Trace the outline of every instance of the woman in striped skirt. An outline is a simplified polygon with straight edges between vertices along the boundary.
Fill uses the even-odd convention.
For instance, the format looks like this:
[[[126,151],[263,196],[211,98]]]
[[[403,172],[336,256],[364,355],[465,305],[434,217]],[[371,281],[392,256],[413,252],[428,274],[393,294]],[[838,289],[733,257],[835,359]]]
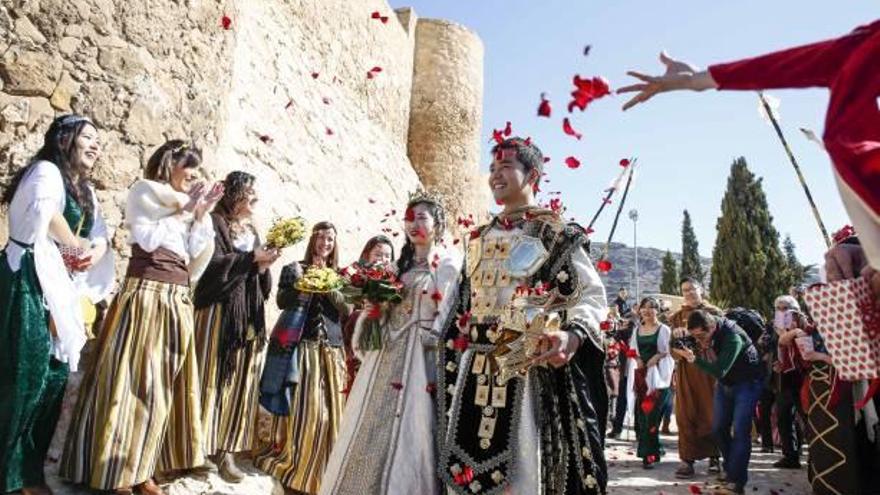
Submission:
[[[209,211],[221,196],[223,189],[221,183],[209,188],[195,181],[202,153],[182,140],[172,140],[161,146],[148,161],[144,178],[131,187],[127,201],[125,218],[132,250],[125,281],[107,314],[97,345],[95,365],[85,376],[62,458],[60,473],[67,479],[96,489],[155,495],[164,493],[152,479],[155,471],[186,469],[204,464],[198,377],[195,353],[193,308],[190,296],[190,283],[201,275],[214,249],[214,232]]]
[[[58,420],[69,371],[76,371],[81,350],[86,338],[77,292],[67,270],[86,270],[106,253],[106,244],[92,243],[87,237],[96,215],[88,174],[101,153],[97,129],[87,118],[77,115],[65,115],[54,119],[45,136],[43,146],[29,165],[20,170],[4,193],[1,203],[8,207],[9,241],[0,254],[0,493],[21,491],[27,495],[52,493],[44,481],[43,464]],[[58,246],[81,250],[85,255],[72,257],[65,263]]]
[[[194,297],[196,329],[195,338],[201,387],[202,421],[206,453],[219,465],[220,475],[229,482],[240,482],[244,475],[234,463],[233,452],[251,451],[258,404],[259,379],[264,360],[266,340],[264,304],[271,291],[271,277],[269,268],[279,256],[279,250],[262,246],[250,221],[257,198],[254,188],[255,176],[244,172],[236,171],[229,173],[224,182],[224,194],[211,216],[215,232],[215,250],[206,270],[200,279]]]
[[[278,306],[287,311],[303,311],[304,321],[292,342],[273,331],[268,350],[267,363],[261,379],[260,403],[275,416],[272,423],[272,441],[257,452],[254,465],[281,481],[284,486],[299,493],[316,494],[340,426],[344,405],[343,391],[346,375],[341,326],[345,323],[349,310],[340,291],[318,294],[305,293],[294,288],[309,266],[338,269],[338,250],[335,227],[329,222],[320,222],[313,227],[304,261],[285,265],[280,276],[277,297]]]

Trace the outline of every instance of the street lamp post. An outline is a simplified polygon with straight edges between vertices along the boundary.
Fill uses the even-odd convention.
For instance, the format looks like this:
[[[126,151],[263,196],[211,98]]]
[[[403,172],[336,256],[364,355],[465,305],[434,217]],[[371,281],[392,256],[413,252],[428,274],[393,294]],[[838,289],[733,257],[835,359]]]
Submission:
[[[638,212],[636,209],[632,209],[628,212],[628,216],[633,222],[633,234],[634,256],[634,280],[636,303],[640,302],[640,286],[638,254],[637,231]]]

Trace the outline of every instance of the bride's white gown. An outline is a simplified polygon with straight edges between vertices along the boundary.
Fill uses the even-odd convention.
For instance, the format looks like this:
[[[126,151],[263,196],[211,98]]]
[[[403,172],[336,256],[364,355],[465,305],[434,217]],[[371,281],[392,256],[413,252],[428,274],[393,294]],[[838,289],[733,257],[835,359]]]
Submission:
[[[438,494],[440,485],[436,476],[435,417],[434,393],[444,393],[434,389],[436,370],[436,346],[449,313],[454,310],[461,264],[460,256],[441,253],[436,268],[429,266],[415,267],[403,275],[405,301],[393,307],[384,331],[382,350],[358,353],[362,363],[347,402],[341,429],[322,480],[320,493],[324,495],[403,494]],[[353,343],[357,343],[362,326],[362,319],[356,327]]]

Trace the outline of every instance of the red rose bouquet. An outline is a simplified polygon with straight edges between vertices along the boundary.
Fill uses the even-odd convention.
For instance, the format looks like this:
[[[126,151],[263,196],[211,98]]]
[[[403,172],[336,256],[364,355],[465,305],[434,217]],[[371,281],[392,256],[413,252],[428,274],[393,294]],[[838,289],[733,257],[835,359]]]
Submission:
[[[358,343],[358,347],[363,350],[376,350],[382,347],[381,325],[383,315],[392,304],[400,303],[403,299],[402,294],[403,284],[398,278],[392,267],[387,265],[362,265],[357,263],[345,269],[341,273],[344,283],[342,291],[350,303],[359,304],[370,303],[372,309],[366,313],[364,325]]]

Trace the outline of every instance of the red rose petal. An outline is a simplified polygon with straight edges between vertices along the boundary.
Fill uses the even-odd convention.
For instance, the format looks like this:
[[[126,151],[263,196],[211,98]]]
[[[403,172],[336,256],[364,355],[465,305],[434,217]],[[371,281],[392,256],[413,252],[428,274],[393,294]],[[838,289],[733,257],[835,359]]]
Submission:
[[[317,72],[314,72],[310,74],[313,79],[317,79],[319,77],[319,73]]]
[[[322,100],[323,103],[327,105],[329,105],[331,102],[330,98],[326,97],[323,97]]]
[[[259,138],[262,142],[267,144],[272,142],[274,140],[268,135],[260,135]]]
[[[599,272],[604,273],[605,273],[609,272],[612,268],[612,264],[609,260],[601,259],[603,260],[599,260],[596,264],[596,268]]]
[[[588,56],[591,50],[591,44],[590,46],[589,44],[584,47],[583,54],[584,56]]]
[[[552,112],[550,101],[545,98],[545,94],[543,92],[541,95],[541,100],[536,114],[540,117],[550,117]]]
[[[612,325],[610,320],[605,320],[600,323],[600,330],[606,331],[611,329]]]
[[[440,302],[443,298],[442,294],[439,290],[435,290],[431,295],[431,299],[435,302]]]
[[[581,134],[574,130],[569,119],[566,117],[563,121],[563,130],[566,134],[574,137],[579,140],[582,138],[582,134]]]
[[[692,483],[689,487],[690,493],[694,495],[701,495],[702,491],[699,485],[693,484]]]
[[[512,133],[512,126],[510,121],[507,121],[503,133],[504,136],[510,136]]]
[[[373,198],[368,198],[369,203],[374,204],[376,203],[376,200]]]
[[[391,385],[395,390],[401,390],[403,387],[402,383],[398,382],[392,382]]]
[[[622,167],[628,167],[630,164],[630,160],[625,158],[620,160],[619,165]]]
[[[581,163],[578,159],[572,156],[568,156],[565,160],[566,165],[570,168],[572,169],[576,169],[580,167]]]
[[[436,388],[437,390],[436,384],[433,382],[429,382],[426,386],[426,392],[432,395],[436,393]]]
[[[232,21],[232,19],[227,15],[223,15],[221,18],[221,26],[224,30],[228,30],[231,29]]]
[[[285,105],[284,109],[287,110],[291,108],[292,108],[293,104],[293,99],[289,100],[287,104]]]
[[[331,128],[327,127],[325,131],[326,133],[326,135],[330,136],[334,135],[334,131]]]

